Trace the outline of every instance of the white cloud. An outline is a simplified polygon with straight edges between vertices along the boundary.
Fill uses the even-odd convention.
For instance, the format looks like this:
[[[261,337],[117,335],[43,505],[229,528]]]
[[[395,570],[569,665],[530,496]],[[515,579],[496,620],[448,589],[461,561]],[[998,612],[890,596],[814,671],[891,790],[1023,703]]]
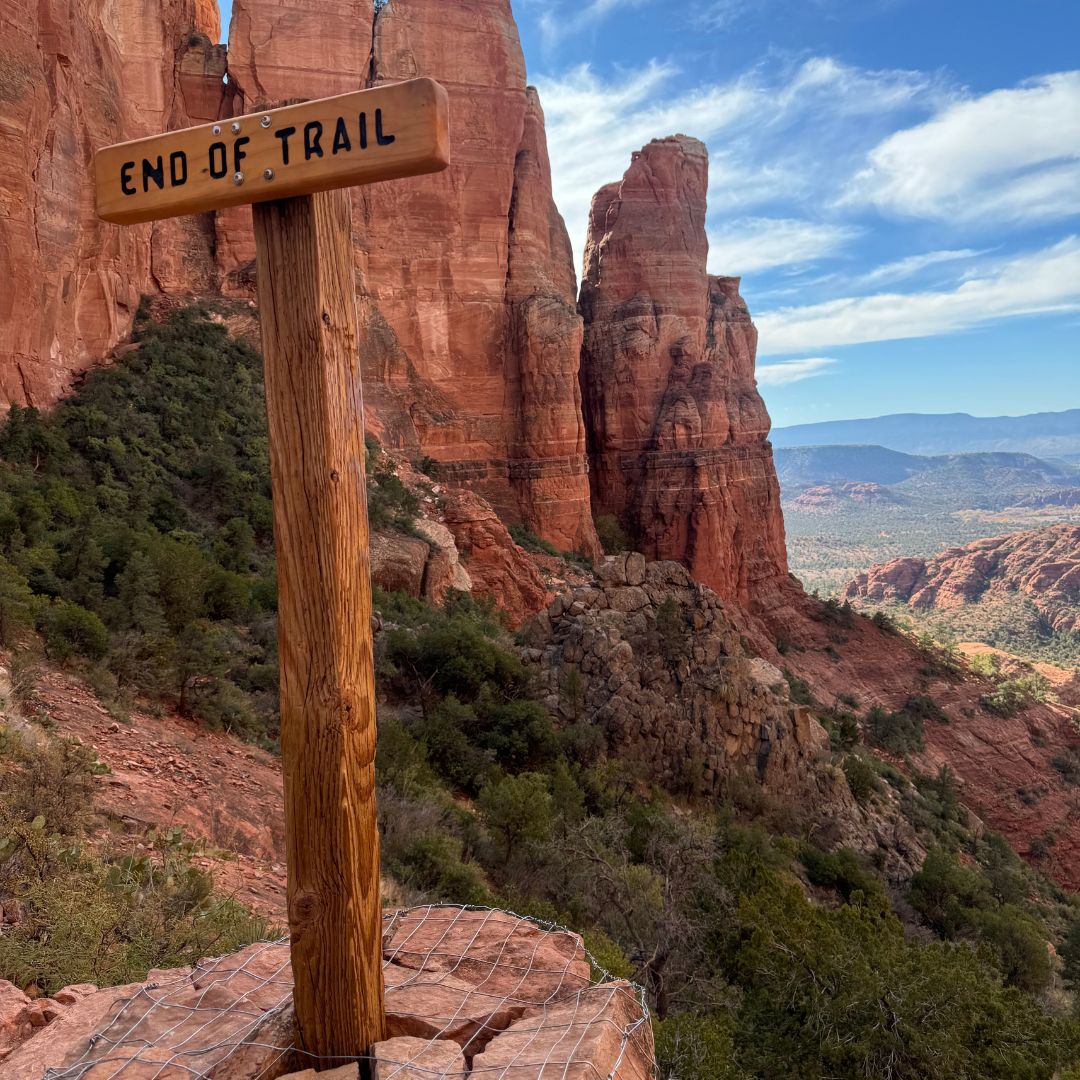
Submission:
[[[782,386],[829,373],[839,361],[833,358],[816,357],[757,366],[757,377],[759,384],[774,386]]]
[[[870,204],[906,216],[948,219],[1023,222],[1060,219],[1080,212],[1080,70],[1043,76],[1015,87],[953,102],[923,124],[891,134],[870,152],[866,166],[855,175],[845,201]]]
[[[821,204],[857,167],[868,151],[895,123],[895,112],[940,97],[937,81],[917,72],[860,70],[826,58],[811,58],[791,68],[774,63],[725,82],[676,90],[679,72],[674,64],[655,60],[638,70],[604,79],[586,64],[536,81],[546,113],[556,201],[566,218],[572,241],[579,252],[584,242],[591,198],[602,185],[621,179],[629,164],[631,153],[653,139],[679,133],[690,134],[708,143],[711,156],[709,202],[711,212],[735,213],[781,199]]]
[[[986,254],[986,250],[961,249],[957,250],[941,250],[910,256],[878,267],[859,278],[861,284],[878,284],[889,281],[896,281],[911,277],[928,268],[956,261],[971,259]]]
[[[580,32],[611,14],[622,9],[640,7],[650,2],[650,0],[592,0],[584,5],[572,3],[568,12],[565,5],[556,6],[549,3],[546,11],[539,16],[538,22],[547,44],[552,45],[569,34]]]
[[[712,273],[737,276],[782,266],[804,265],[837,253],[860,234],[860,230],[854,227],[792,219],[762,218],[742,218],[711,232],[709,268]]]
[[[692,20],[695,25],[701,28],[714,31],[725,30],[739,20],[747,13],[749,6],[746,0],[711,0],[692,12]]]
[[[783,308],[757,317],[762,355],[780,355],[861,343],[915,338],[958,332],[1005,318],[1080,309],[1080,238],[1072,236],[1044,250],[1011,258],[967,278],[953,290],[909,293],[881,293],[863,297],[837,299],[810,306]]]

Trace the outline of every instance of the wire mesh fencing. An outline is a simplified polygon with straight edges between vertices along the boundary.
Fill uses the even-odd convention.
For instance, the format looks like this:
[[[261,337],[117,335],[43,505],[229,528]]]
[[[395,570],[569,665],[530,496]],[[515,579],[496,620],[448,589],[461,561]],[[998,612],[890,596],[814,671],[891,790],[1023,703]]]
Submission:
[[[372,1050],[379,1080],[429,1080],[470,1077],[501,1080],[654,1080],[650,1016],[643,989],[604,972],[576,935],[565,928],[489,908],[435,905],[389,913],[384,917],[383,946],[388,1040]],[[322,1064],[296,1047],[292,1007],[292,979],[288,942],[259,943],[229,957],[200,962],[192,971],[160,973],[117,1002],[75,1063],[47,1071],[44,1080],[193,1080],[215,1076],[265,1078],[288,1069],[318,1068]]]

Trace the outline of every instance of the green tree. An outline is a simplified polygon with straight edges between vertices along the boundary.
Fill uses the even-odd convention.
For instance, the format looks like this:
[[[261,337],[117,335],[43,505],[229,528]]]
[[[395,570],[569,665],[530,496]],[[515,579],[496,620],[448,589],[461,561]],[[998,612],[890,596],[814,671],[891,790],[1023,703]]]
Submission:
[[[107,628],[96,614],[68,601],[54,601],[49,607],[45,608],[39,618],[39,628],[44,638],[48,655],[59,662],[64,662],[75,656],[81,656],[91,660],[102,660],[108,652],[109,641]]]
[[[34,624],[38,604],[23,575],[5,558],[0,555],[0,646],[10,648],[17,643],[18,635]]]
[[[542,842],[550,836],[553,822],[553,809],[547,779],[539,774],[528,773],[515,777],[503,777],[486,784],[477,800],[477,809],[486,828],[501,844],[503,866],[507,865],[522,844]]]

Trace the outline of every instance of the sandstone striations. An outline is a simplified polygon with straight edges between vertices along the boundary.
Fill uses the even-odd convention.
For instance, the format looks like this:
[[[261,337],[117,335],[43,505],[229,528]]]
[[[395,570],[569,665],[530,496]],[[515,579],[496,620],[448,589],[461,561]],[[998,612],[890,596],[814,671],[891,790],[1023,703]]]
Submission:
[[[176,294],[210,291],[215,281],[208,220],[195,218],[122,230],[96,221],[93,208],[91,157],[94,147],[207,118],[224,96],[224,52],[212,43],[218,35],[217,5],[207,0],[123,0],[107,6],[85,1],[15,0],[0,11],[0,263],[5,284],[0,293],[0,399],[47,406],[64,393],[75,373],[99,362],[128,331],[142,292],[167,291]]]
[[[615,513],[648,558],[677,560],[722,596],[750,607],[786,576],[786,557],[779,491],[767,436],[771,424],[755,382],[756,333],[735,279],[710,276],[706,269],[708,245],[704,226],[709,165],[705,146],[696,140],[680,136],[652,142],[635,155],[622,181],[603,188],[593,200],[580,306],[586,323],[582,378],[595,513]]]
[[[450,168],[440,175],[355,190],[354,220],[369,425],[388,447],[411,449],[435,460],[441,480],[482,494],[507,520],[524,522],[559,549],[598,552],[591,520],[577,370],[582,333],[569,238],[553,201],[543,119],[536,92],[526,89],[524,60],[509,0],[397,0],[375,15],[368,0],[332,3],[316,34],[304,12],[269,0],[241,0],[234,11],[230,73],[239,90],[238,110],[291,98],[320,96],[421,75],[437,78],[450,90],[454,157]],[[251,282],[249,215],[238,211],[217,218],[219,262],[229,291],[241,291]]]

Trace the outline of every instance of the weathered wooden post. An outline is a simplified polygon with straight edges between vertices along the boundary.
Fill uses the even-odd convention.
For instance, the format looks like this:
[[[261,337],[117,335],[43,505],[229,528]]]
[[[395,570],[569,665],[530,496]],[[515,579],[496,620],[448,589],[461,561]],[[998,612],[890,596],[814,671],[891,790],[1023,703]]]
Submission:
[[[123,225],[253,202],[268,410],[278,570],[282,748],[289,880],[288,901],[299,1047],[320,1069],[360,1057],[384,1035],[379,848],[374,790],[376,733],[362,391],[358,351],[350,203],[345,187],[442,170],[449,161],[447,94],[437,83],[422,79],[227,120],[102,149],[96,153],[97,206],[100,217]]]

